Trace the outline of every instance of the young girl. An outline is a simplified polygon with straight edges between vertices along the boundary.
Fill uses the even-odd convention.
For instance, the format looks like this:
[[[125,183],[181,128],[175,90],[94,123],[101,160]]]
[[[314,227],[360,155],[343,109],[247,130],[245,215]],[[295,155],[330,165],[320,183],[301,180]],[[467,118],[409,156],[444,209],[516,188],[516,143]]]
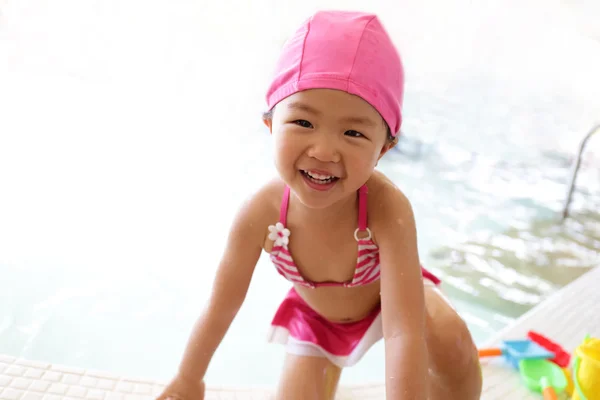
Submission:
[[[242,206],[233,223],[208,305],[193,329],[179,372],[158,399],[203,400],[204,376],[213,355],[242,304],[261,250],[268,252],[277,272],[293,284],[272,320],[271,341],[286,344],[287,354],[276,399],[333,399],[342,368],[355,364],[376,341],[385,338],[386,399],[420,399],[461,400],[480,399],[481,379],[476,349],[465,324],[436,288],[438,280],[420,266],[414,218],[410,203],[399,188],[374,169],[381,157],[396,144],[401,125],[404,75],[400,57],[377,16],[359,12],[318,12],[305,22],[285,45],[267,95],[268,111],[263,118],[275,141],[275,162],[280,178],[265,185]]]

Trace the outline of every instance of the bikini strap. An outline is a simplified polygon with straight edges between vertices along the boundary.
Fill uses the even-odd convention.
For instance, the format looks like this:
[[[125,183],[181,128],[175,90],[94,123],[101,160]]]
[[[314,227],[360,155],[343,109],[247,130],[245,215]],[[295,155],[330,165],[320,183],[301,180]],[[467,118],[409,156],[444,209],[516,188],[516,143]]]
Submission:
[[[368,189],[366,185],[364,185],[359,188],[358,199],[359,204],[358,205],[358,230],[362,231],[366,230],[367,226],[367,199]]]
[[[285,227],[286,225],[288,208],[289,202],[290,190],[289,186],[286,185],[284,191],[281,204],[280,211],[280,215],[279,222],[281,222],[284,226]]]
[[[367,224],[367,199],[368,189],[366,185],[360,187],[358,194],[358,227],[355,231],[354,236],[356,240],[371,240],[371,232]],[[358,233],[362,231],[367,231],[368,236],[364,238],[359,238]]]

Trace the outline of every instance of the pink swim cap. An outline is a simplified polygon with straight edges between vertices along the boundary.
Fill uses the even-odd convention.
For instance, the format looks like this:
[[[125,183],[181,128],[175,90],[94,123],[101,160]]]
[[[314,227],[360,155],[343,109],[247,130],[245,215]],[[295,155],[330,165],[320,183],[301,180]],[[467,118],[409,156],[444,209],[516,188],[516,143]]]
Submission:
[[[382,24],[376,15],[361,12],[339,11],[318,12],[305,22],[285,44],[276,66],[274,78],[268,90],[266,98],[269,110],[286,97],[303,90],[320,88],[341,90],[360,97],[372,105],[381,115],[388,125],[393,136],[398,136],[402,120],[401,111],[404,87],[404,70],[399,54]]]

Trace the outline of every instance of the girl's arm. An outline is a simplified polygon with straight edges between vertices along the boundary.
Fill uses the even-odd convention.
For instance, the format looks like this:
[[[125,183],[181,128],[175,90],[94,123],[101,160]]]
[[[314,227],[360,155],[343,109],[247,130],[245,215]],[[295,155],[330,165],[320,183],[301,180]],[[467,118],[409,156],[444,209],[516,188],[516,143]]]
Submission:
[[[386,185],[382,190],[382,206],[379,211],[376,239],[380,249],[381,271],[381,293],[383,332],[385,340],[386,366],[386,398],[407,400],[428,399],[428,357],[425,336],[425,307],[422,275],[418,254],[415,223],[411,205],[406,197],[395,187]]]
[[[242,206],[234,220],[226,243],[226,247],[217,271],[208,305],[196,323],[190,336],[179,370],[179,376],[193,382],[199,382],[203,380],[211,358],[225,335],[244,300],[257,262],[260,256],[266,233],[265,224],[266,192],[262,190]]]

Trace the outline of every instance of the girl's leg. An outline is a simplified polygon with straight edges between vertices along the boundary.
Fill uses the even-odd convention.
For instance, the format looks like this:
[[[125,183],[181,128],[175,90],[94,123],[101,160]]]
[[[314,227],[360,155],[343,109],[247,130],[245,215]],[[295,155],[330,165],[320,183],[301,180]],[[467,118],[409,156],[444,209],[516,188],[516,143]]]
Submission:
[[[430,400],[476,400],[480,399],[482,384],[482,379],[477,350],[467,326],[440,291],[432,286],[425,286],[425,298],[427,313],[427,330],[426,337],[429,357],[430,373]]]
[[[304,400],[308,399],[321,400],[333,400],[341,373],[341,369],[324,357],[312,356],[303,356],[290,354],[286,354],[283,371],[279,384],[277,392],[276,400]]]

